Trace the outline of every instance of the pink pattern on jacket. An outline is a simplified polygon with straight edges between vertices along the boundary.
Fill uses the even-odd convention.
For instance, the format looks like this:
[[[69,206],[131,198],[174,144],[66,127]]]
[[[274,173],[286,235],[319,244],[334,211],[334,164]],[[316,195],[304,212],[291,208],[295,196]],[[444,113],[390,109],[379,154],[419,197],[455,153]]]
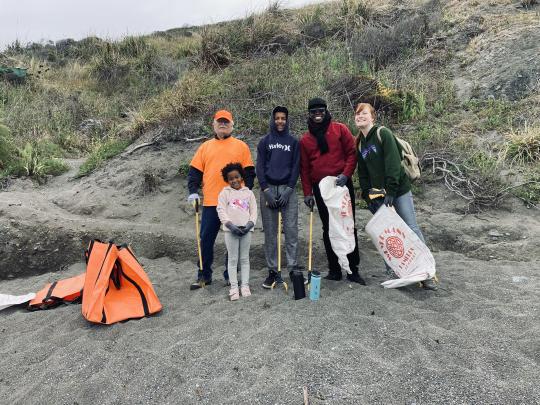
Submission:
[[[257,219],[257,205],[255,195],[250,189],[246,187],[236,190],[229,186],[225,186],[219,194],[218,199],[218,204],[216,208],[219,218],[223,226],[223,230],[229,232],[229,229],[224,226],[224,224],[230,221],[237,226],[245,226],[250,221],[255,224]],[[250,230],[253,231],[254,227]]]

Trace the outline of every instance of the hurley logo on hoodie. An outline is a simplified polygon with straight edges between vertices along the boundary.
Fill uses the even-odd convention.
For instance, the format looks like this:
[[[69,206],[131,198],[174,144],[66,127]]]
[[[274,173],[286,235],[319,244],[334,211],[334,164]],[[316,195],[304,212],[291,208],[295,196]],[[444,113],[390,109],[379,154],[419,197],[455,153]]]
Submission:
[[[291,145],[285,145],[278,143],[274,143],[276,144],[268,144],[268,148],[271,150],[276,149],[282,149],[283,151],[290,152],[291,150]]]

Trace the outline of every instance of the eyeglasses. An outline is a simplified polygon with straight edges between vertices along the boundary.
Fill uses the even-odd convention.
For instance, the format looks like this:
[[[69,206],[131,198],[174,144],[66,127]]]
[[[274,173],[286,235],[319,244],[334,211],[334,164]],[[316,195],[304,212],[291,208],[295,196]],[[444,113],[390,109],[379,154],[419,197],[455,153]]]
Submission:
[[[227,125],[231,123],[230,121],[224,118],[220,118],[216,121],[219,123],[223,124],[227,124]]]
[[[309,113],[314,115],[319,114],[324,114],[326,110],[326,108],[322,107],[318,108],[315,108],[309,109]]]

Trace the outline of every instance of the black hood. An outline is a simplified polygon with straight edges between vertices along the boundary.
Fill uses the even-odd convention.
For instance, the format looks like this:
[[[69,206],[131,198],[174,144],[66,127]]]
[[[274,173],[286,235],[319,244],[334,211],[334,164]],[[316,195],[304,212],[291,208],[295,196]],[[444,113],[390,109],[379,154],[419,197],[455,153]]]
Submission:
[[[269,134],[273,135],[274,136],[286,136],[290,134],[289,116],[288,111],[285,107],[276,107],[272,112],[270,117],[269,126],[270,130]],[[286,125],[283,131],[279,132],[277,129],[274,118],[274,116],[276,112],[285,112],[287,118]]]

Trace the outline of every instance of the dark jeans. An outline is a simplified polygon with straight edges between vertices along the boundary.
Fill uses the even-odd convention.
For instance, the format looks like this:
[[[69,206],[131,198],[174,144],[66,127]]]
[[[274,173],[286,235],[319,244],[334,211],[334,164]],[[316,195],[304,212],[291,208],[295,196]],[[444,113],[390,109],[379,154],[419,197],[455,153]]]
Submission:
[[[341,274],[341,267],[338,262],[338,259],[332,248],[329,236],[329,215],[328,210],[322,198],[318,183],[313,188],[314,195],[319,215],[323,225],[323,239],[328,262],[329,272],[335,274]],[[355,241],[355,250],[347,255],[350,268],[353,273],[357,273],[360,259],[358,247],[357,231],[355,227],[354,233]],[[346,185],[349,190],[353,212],[353,218],[355,222],[355,195],[352,180],[349,179]]]
[[[202,210],[202,215],[200,227],[201,250],[202,256],[202,262],[203,266],[202,270],[202,277],[207,281],[212,280],[212,265],[214,257],[214,247],[215,241],[220,229],[221,223],[218,216],[217,211],[215,206],[205,206]],[[201,273],[198,273],[200,279]]]
[[[205,281],[208,281],[212,279],[212,266],[214,258],[214,245],[221,226],[221,222],[218,216],[217,211],[215,206],[202,207],[202,215],[200,227],[200,231],[201,247],[203,267],[202,272],[202,276]],[[228,280],[227,262],[228,260],[226,253],[225,260],[225,270],[223,274],[225,279]],[[201,274],[200,269],[196,277],[200,278]]]

